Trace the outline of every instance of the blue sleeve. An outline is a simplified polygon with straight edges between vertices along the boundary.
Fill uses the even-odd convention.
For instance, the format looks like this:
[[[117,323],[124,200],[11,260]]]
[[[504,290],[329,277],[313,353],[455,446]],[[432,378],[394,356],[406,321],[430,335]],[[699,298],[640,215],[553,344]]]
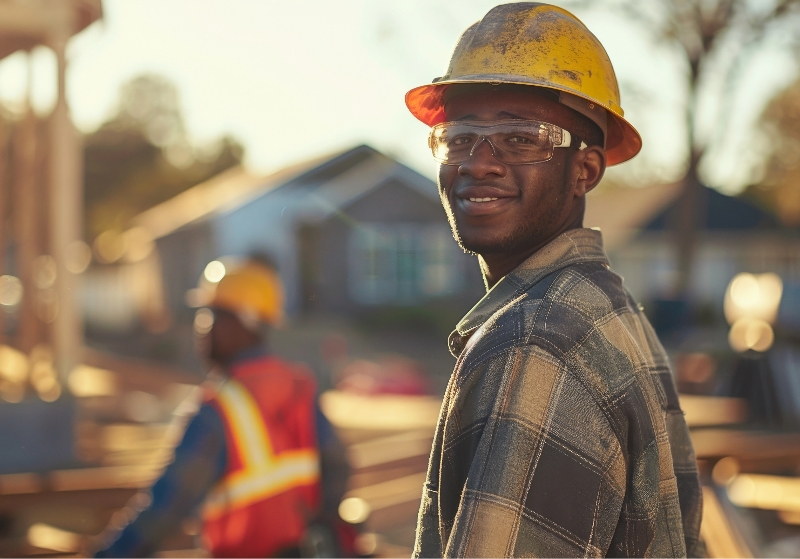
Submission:
[[[181,442],[176,448],[174,460],[151,488],[152,502],[128,525],[118,535],[116,539],[109,547],[96,553],[94,557],[144,557],[154,553],[162,540],[173,533],[184,519],[201,503],[210,489],[223,475],[226,465],[225,431],[223,422],[216,410],[208,405],[203,405],[187,427]]]
[[[317,432],[318,444],[320,448],[324,448],[332,444],[337,444],[337,438],[333,428],[326,416],[322,412],[318,402],[315,405],[315,420]]]
[[[346,491],[351,471],[345,446],[338,437],[333,427],[323,413],[317,403],[315,407],[317,436],[320,458],[322,497],[322,514],[338,518],[338,507]]]

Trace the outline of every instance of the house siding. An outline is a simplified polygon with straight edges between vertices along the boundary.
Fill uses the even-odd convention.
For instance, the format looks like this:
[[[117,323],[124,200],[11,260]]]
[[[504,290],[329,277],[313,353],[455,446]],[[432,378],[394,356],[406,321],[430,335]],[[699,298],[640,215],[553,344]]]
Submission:
[[[397,181],[390,180],[344,208],[338,213],[319,224],[315,233],[308,231],[304,234],[305,246],[300,248],[309,257],[318,259],[317,263],[306,263],[305,267],[314,277],[312,281],[307,277],[303,284],[316,286],[306,294],[306,299],[313,298],[313,303],[307,303],[305,307],[319,312],[338,313],[356,313],[364,306],[349,295],[352,280],[349,276],[350,241],[353,231],[361,226],[409,225],[421,227],[435,225],[448,227],[444,211],[438,202]],[[453,297],[458,300],[475,302],[483,293],[483,286],[478,267],[474,257],[461,253],[459,264],[465,275],[462,291]],[[454,240],[453,249],[458,250]]]

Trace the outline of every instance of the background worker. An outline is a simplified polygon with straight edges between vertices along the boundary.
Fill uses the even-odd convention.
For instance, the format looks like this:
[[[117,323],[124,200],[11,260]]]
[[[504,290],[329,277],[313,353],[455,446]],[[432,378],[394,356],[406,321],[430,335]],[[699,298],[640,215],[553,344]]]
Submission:
[[[202,543],[217,557],[299,557],[307,527],[324,513],[335,514],[348,476],[343,448],[316,404],[315,383],[306,368],[283,361],[269,352],[266,345],[268,329],[282,320],[282,289],[276,272],[252,260],[240,266],[231,266],[208,296],[207,307],[213,315],[213,326],[199,341],[204,355],[216,366],[223,379],[219,386],[206,388],[204,400],[175,451],[175,458],[151,488],[152,502],[134,518],[97,557],[147,557],[202,503]],[[323,460],[323,481],[321,490],[320,453]]]
[[[429,143],[439,167],[439,191],[455,237],[464,249],[477,254],[489,293],[459,322],[448,343],[458,360],[444,398],[423,493],[414,554],[421,557],[463,556],[470,557],[677,557],[704,553],[698,540],[702,506],[696,461],[665,352],[644,314],[609,267],[599,231],[582,228],[586,196],[600,181],[607,166],[631,159],[642,147],[638,133],[623,117],[615,75],[605,50],[591,32],[569,12],[546,4],[526,2],[496,6],[460,36],[446,75],[407,93],[406,102],[413,115],[432,127]]]

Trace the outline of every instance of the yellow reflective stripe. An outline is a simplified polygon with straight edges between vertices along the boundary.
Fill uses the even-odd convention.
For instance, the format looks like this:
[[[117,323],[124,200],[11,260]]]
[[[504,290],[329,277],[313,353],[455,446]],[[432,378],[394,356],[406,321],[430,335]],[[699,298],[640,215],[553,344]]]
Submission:
[[[218,395],[218,400],[223,408],[228,420],[238,447],[245,468],[264,466],[271,461],[273,453],[260,411],[254,399],[247,389],[239,382],[230,378],[222,387]]]
[[[279,494],[294,487],[316,483],[319,477],[319,465],[318,454],[311,450],[307,450],[280,456],[269,468],[258,471],[248,471],[242,470],[224,480],[207,497],[203,511],[204,518],[213,519],[231,510],[241,508]]]
[[[319,478],[319,457],[316,449],[291,450],[275,456],[258,406],[249,391],[238,381],[229,378],[218,394],[218,400],[228,421],[243,463],[242,468],[222,479],[207,496],[203,509],[203,517],[208,521],[233,509],[241,508],[281,493],[293,487],[315,483]]]

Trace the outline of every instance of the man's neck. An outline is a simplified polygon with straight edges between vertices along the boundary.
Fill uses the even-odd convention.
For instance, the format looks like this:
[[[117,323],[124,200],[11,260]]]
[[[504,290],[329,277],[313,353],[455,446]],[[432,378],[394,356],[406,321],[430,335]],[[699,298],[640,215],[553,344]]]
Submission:
[[[549,237],[534,244],[522,251],[518,251],[513,253],[499,253],[484,255],[478,255],[479,262],[487,289],[491,289],[495,284],[525,261],[536,252],[551,242],[566,231],[583,227],[582,215],[580,218],[562,229],[560,229]]]
[[[259,342],[242,348],[224,357],[221,357],[215,360],[216,364],[226,369],[248,360],[264,357],[270,353],[265,343]]]

